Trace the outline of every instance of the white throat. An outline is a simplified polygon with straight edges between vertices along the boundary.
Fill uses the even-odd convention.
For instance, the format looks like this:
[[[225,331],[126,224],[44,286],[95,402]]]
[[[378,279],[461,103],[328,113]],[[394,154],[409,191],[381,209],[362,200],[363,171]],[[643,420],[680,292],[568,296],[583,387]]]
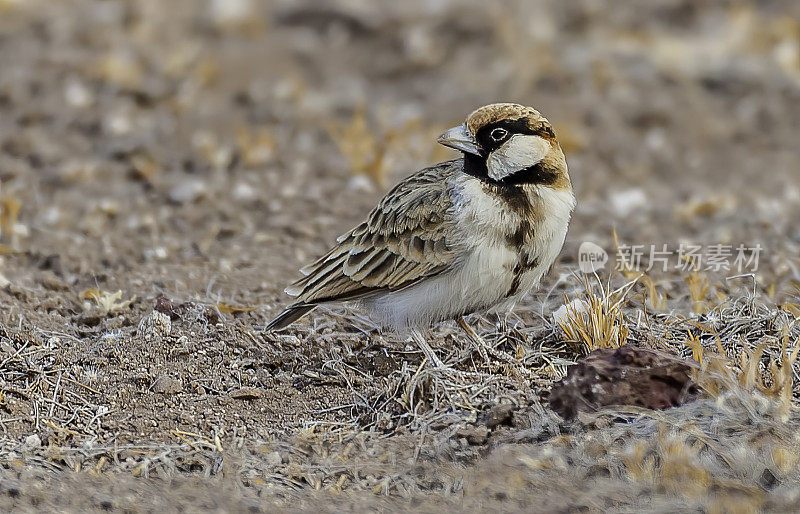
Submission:
[[[551,147],[550,143],[542,137],[534,135],[515,134],[505,143],[489,155],[487,162],[488,176],[494,180],[500,180],[517,172],[535,165],[547,155]]]

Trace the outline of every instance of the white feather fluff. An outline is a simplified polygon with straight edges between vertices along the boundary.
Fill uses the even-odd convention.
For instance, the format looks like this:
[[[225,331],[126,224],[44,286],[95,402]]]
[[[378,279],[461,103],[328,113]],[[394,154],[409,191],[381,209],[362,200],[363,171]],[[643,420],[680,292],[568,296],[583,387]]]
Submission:
[[[541,161],[551,149],[551,144],[541,137],[533,135],[516,134],[489,155],[487,161],[488,175],[495,180],[500,180],[516,172],[530,167]]]

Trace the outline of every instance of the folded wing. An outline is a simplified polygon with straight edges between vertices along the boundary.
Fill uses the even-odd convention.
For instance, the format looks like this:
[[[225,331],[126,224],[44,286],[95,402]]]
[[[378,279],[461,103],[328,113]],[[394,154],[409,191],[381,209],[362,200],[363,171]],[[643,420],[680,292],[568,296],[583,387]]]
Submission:
[[[451,242],[447,240],[448,227],[452,220],[452,201],[445,178],[453,171],[454,161],[423,170],[400,183],[390,191],[362,224],[338,238],[336,246],[322,258],[301,270],[305,276],[286,289],[287,293],[297,297],[297,303],[292,307],[360,298],[376,292],[398,290],[409,286],[424,278],[440,273],[452,262],[455,253]]]

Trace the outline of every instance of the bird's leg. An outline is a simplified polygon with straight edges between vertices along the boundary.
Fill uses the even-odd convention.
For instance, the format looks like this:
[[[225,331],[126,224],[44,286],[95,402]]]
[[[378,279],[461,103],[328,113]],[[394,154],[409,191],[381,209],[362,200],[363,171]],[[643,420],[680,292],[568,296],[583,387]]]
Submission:
[[[520,367],[521,363],[511,355],[503,351],[494,348],[487,344],[467,323],[463,317],[459,317],[457,320],[458,325],[463,329],[471,341],[477,346],[479,351],[484,359],[488,362],[488,353],[502,361],[515,367]]]
[[[496,314],[496,325],[498,329],[498,332],[504,335],[507,335],[509,329],[508,318],[507,314],[502,315],[500,314]]]
[[[486,342],[468,325],[463,316],[456,319],[458,324],[463,329],[468,337],[476,347],[482,358],[487,364],[491,363],[487,352],[488,350],[488,346]]]
[[[498,313],[487,313],[486,316],[489,321],[493,324],[496,329],[497,333],[499,337],[498,341],[498,345],[508,341],[508,328],[507,315],[503,315]]]
[[[439,368],[443,368],[444,364],[439,358],[418,330],[415,329],[411,331],[412,337],[427,357],[430,363],[435,367]]]

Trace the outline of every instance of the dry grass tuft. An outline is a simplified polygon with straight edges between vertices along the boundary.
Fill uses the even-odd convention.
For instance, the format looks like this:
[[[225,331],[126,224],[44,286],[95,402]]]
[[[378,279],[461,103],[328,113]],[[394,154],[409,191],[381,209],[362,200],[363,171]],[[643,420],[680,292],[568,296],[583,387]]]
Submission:
[[[658,431],[655,447],[642,440],[632,446],[621,458],[631,479],[635,481],[647,481],[656,484],[659,489],[670,494],[677,494],[685,497],[696,498],[705,493],[711,485],[712,474],[700,464],[701,459],[700,455],[701,445],[687,443],[685,435],[670,434],[662,424]]]
[[[694,270],[685,280],[689,287],[689,291],[693,304],[693,310],[695,314],[701,314],[707,312],[726,298],[724,294],[718,291],[714,291],[707,274]],[[716,292],[716,297],[713,296],[709,297],[712,292]]]
[[[349,124],[332,124],[328,126],[328,132],[337,145],[341,153],[348,159],[352,173],[356,175],[365,175],[381,186],[385,186],[386,179],[385,158],[387,149],[385,140],[381,140],[368,126],[365,107],[363,104],[357,107]]]
[[[627,293],[635,282],[630,282],[616,290],[611,290],[609,283],[604,286],[601,281],[597,278],[597,289],[591,285],[588,277],[583,277],[584,298],[571,302],[567,302],[566,295],[562,315],[556,314],[556,323],[562,330],[568,342],[572,343],[581,351],[585,353],[604,348],[617,348],[627,343],[629,332],[622,308]]]
[[[79,297],[84,300],[93,300],[97,306],[101,309],[104,315],[122,310],[128,308],[136,299],[136,295],[128,300],[122,300],[122,291],[120,290],[113,293],[108,291],[104,291],[93,289],[89,289],[80,293]]]
[[[3,196],[0,202],[0,234],[4,239],[8,241],[11,248],[16,248],[18,245],[18,235],[16,229],[17,222],[22,205],[20,201],[11,196]]]
[[[641,283],[646,288],[646,299],[650,305],[654,310],[662,312],[666,309],[666,297],[659,292],[657,286],[656,281],[645,272],[639,271],[633,262],[618,257],[617,265],[617,269],[625,279]],[[612,232],[615,248],[615,252],[617,256],[623,255],[620,249],[619,237],[615,227]]]
[[[790,346],[788,333],[784,333],[778,358],[767,356],[768,364],[764,365],[762,360],[767,344],[761,343],[753,349],[745,349],[738,353],[738,362],[726,355],[722,341],[716,337],[716,351],[710,351],[704,348],[698,339],[691,335],[684,343],[692,349],[694,359],[701,364],[701,368],[695,372],[695,380],[708,396],[717,397],[726,392],[739,389],[751,394],[756,392],[778,401],[782,405],[781,412],[787,414],[792,406],[794,380],[793,372],[800,348],[800,337]]]

